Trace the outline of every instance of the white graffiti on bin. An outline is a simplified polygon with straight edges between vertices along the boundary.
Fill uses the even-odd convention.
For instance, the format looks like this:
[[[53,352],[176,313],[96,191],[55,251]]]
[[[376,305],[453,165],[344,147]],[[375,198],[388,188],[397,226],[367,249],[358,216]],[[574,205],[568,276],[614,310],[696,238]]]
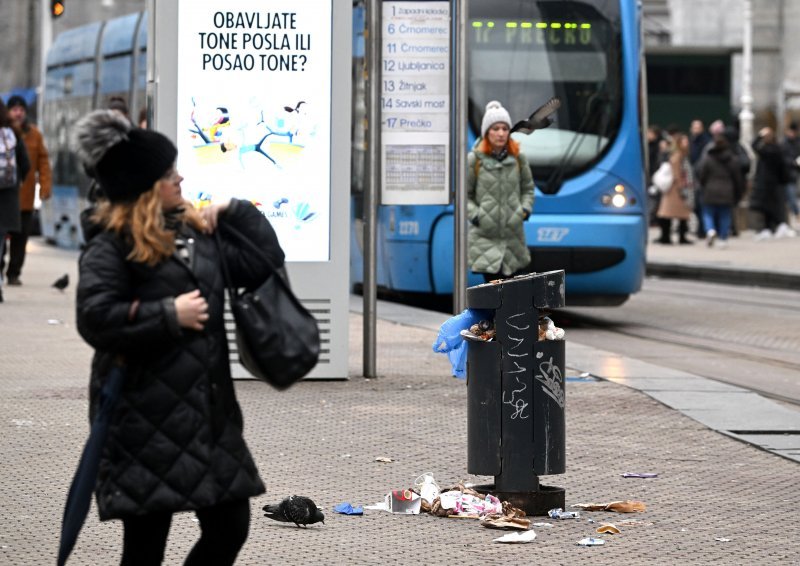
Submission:
[[[563,387],[563,377],[560,368],[553,364],[553,359],[551,356],[548,361],[542,362],[539,366],[540,373],[535,376],[537,380],[541,382],[543,391],[549,396],[563,409],[565,404],[565,397]]]
[[[525,384],[520,381],[519,377],[515,376],[515,379],[520,387],[521,388],[512,390],[509,400],[506,400],[506,391],[503,391],[502,398],[502,403],[510,405],[515,408],[515,412],[511,414],[510,418],[514,419],[518,418],[523,419],[527,419],[530,415],[525,415],[525,410],[528,404],[523,398],[516,398],[517,394],[522,394],[527,387]],[[515,361],[514,363],[517,368],[517,370],[506,372],[510,374],[519,373],[524,373],[527,368],[522,367]]]
[[[526,419],[531,416],[525,413],[528,403],[522,397],[522,393],[527,389],[527,385],[520,380],[519,376],[515,375],[515,379],[520,388],[512,390],[508,400],[506,398],[507,394],[506,390],[502,392],[502,403],[512,406],[515,410],[510,417],[512,419]],[[528,352],[524,349],[525,336],[519,337],[513,336],[509,333],[508,338],[516,343],[506,351],[508,356],[514,358],[523,358],[528,356]],[[523,316],[526,313],[517,313],[506,318],[505,323],[510,327],[516,330],[521,331],[528,330],[531,326],[527,324],[522,326],[512,323],[512,319]],[[506,373],[511,374],[524,374],[528,370],[517,361],[513,360],[516,369]]]

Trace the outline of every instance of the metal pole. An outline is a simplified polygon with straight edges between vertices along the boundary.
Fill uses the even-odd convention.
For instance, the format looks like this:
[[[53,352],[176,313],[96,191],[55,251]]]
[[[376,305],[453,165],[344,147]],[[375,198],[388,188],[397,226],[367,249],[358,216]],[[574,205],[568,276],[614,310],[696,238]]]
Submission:
[[[740,100],[742,108],[739,114],[740,130],[740,141],[746,148],[750,147],[754,137],[753,127],[754,115],[752,109],[753,98],[752,95],[752,20],[753,16],[752,7],[752,0],[744,0],[744,25],[742,50],[743,54],[742,61],[742,94]]]
[[[147,60],[146,89],[146,101],[147,129],[155,129],[155,103],[157,92],[157,74],[155,66],[157,45],[156,44],[156,0],[147,0],[146,7],[148,19],[147,23],[148,27],[146,56]]]
[[[376,318],[377,287],[376,283],[377,249],[377,218],[378,192],[381,170],[381,124],[380,93],[381,70],[380,66],[381,50],[382,0],[368,0],[367,11],[366,49],[367,53],[367,155],[368,182],[364,194],[364,262],[363,285],[363,375],[367,378],[377,377],[376,362]]]
[[[467,57],[466,40],[467,18],[467,2],[452,0],[452,34],[454,38],[450,45],[455,45],[455,63],[451,67],[455,72],[455,80],[451,82],[455,86],[454,99],[454,122],[453,126],[455,143],[451,144],[453,148],[454,178],[454,266],[453,289],[453,309],[456,314],[462,312],[466,306],[467,268],[467,204],[466,181],[467,139]]]
[[[39,125],[43,127],[44,121],[44,103],[46,84],[47,60],[47,56],[52,43],[52,17],[50,11],[50,3],[46,0],[40,0],[40,7],[39,5],[40,17],[40,83],[37,95],[37,120]]]

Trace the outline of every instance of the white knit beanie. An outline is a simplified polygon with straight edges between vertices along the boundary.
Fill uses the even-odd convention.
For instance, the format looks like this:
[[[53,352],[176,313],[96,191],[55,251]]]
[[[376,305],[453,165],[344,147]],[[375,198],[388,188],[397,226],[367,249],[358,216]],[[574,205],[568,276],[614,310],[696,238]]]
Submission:
[[[494,124],[500,122],[507,124],[510,129],[512,127],[510,116],[506,109],[497,101],[492,101],[487,104],[481,127],[481,137],[485,138],[487,130]]]

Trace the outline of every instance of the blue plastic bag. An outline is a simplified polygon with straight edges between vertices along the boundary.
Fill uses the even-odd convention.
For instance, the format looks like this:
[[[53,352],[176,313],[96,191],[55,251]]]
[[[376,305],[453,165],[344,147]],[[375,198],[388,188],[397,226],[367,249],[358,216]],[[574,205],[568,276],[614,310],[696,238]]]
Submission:
[[[466,366],[468,342],[460,335],[462,330],[468,329],[474,324],[491,318],[487,311],[476,309],[466,309],[461,313],[450,318],[442,324],[433,347],[434,352],[447,354],[451,363],[453,376],[462,379],[466,379]]]

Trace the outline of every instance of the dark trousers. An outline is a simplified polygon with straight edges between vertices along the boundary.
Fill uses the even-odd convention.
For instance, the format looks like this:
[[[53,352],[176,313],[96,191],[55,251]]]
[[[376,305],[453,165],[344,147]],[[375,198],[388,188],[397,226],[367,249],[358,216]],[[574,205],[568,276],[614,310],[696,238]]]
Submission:
[[[673,219],[667,218],[658,218],[658,222],[661,232],[658,242],[662,243],[671,243],[671,228]],[[689,231],[688,220],[679,220],[678,227],[679,241],[683,242],[688,241],[687,235]]]
[[[9,231],[9,239],[8,250],[9,254],[8,266],[5,271],[7,279],[18,279],[24,262],[27,242],[32,229],[33,211],[23,211],[21,214],[21,228],[19,232]],[[3,257],[0,261],[0,270],[4,264],[5,254],[3,252]]]
[[[250,511],[249,500],[242,500],[195,511],[201,527],[201,536],[190,552],[184,564],[186,566],[220,566],[233,565],[240,550],[247,539],[250,521]],[[163,561],[166,544],[172,518],[172,512],[163,512],[123,519],[124,533],[123,554],[120,566],[141,566],[160,565]]]

